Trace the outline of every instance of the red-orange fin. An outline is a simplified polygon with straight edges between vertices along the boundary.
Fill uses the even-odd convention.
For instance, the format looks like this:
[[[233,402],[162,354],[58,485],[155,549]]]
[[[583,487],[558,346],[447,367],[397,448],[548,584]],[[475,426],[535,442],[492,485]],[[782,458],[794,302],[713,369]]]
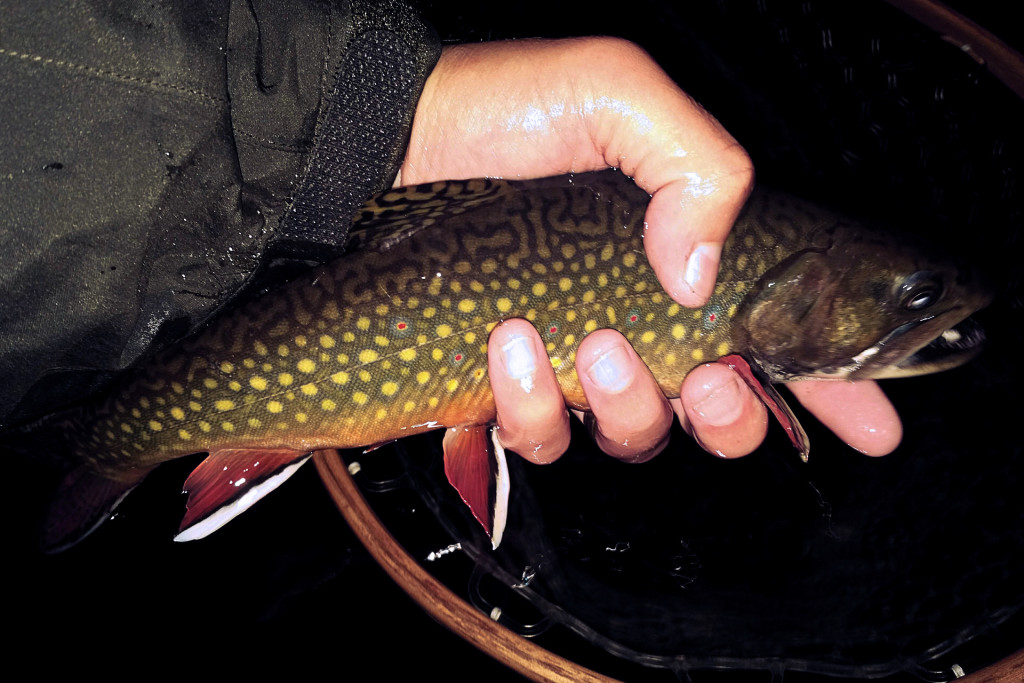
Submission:
[[[185,514],[174,540],[183,542],[204,538],[246,510],[289,478],[308,460],[311,454],[288,450],[224,449],[212,452],[188,477],[183,488],[188,497]]]
[[[448,479],[490,538],[494,549],[498,547],[501,541],[506,522],[509,491],[509,477],[505,453],[491,425],[465,425],[447,429],[443,442],[445,472]]]
[[[123,480],[113,480],[94,473],[83,465],[71,471],[64,479],[55,494],[43,523],[40,544],[41,551],[48,553],[57,553],[72,547],[91,533],[103,523],[132,489],[142,481],[152,468],[143,468],[126,474]]]
[[[736,354],[732,354],[718,358],[718,362],[725,364],[737,372],[772,413],[787,433],[793,445],[797,449],[802,460],[807,463],[809,457],[809,441],[805,432],[794,413],[783,398],[770,382],[758,376],[746,360]]]

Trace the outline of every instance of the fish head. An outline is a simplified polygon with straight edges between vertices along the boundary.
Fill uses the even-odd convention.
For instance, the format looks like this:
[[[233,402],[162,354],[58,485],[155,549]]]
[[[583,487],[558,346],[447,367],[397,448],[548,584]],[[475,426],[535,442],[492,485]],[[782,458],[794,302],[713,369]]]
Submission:
[[[780,262],[760,280],[741,318],[752,357],[774,382],[810,377],[844,379],[876,379],[926,374],[959,366],[977,355],[985,338],[981,328],[968,317],[992,301],[992,288],[979,271],[962,260],[939,252],[914,238],[840,224],[819,230],[810,238],[810,245]]]

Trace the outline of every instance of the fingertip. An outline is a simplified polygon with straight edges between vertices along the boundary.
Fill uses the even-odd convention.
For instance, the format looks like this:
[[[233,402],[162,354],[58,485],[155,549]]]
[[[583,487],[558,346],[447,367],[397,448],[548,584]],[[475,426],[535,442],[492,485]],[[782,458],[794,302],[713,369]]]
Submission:
[[[623,461],[636,463],[647,461],[662,451],[667,443],[673,416],[669,403],[647,367],[621,334],[613,330],[597,330],[585,338],[577,350],[576,368],[580,383],[592,413],[584,421],[598,445],[604,452]]]
[[[561,391],[545,352],[540,336],[529,322],[518,318],[503,322],[494,328],[488,340],[488,371],[497,413],[498,437],[504,447],[537,464],[546,464],[556,461],[568,448],[570,439],[568,417]]]
[[[872,457],[884,456],[895,450],[901,441],[903,433],[902,423],[896,410],[875,381],[822,381],[808,380],[792,383],[789,388],[799,401],[842,440],[857,451]]]
[[[696,367],[684,381],[680,397],[681,406],[685,413],[690,432],[702,447],[709,452],[723,458],[735,458],[744,456],[755,450],[762,442],[767,434],[768,422],[767,410],[735,372],[724,365],[711,363]]]

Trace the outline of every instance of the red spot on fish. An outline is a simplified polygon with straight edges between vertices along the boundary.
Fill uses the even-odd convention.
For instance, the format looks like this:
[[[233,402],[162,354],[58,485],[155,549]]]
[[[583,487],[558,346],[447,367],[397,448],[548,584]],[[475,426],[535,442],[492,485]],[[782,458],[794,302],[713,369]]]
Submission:
[[[460,353],[456,353],[454,356],[454,361],[457,362],[461,362],[463,359],[463,355]]]
[[[638,321],[638,315],[634,314],[632,314],[629,319],[630,323],[634,323]]]
[[[709,316],[709,320],[710,322],[714,322],[716,319],[716,314],[712,313]]]
[[[399,331],[403,331],[407,329],[407,323],[405,322],[398,322],[396,326]]]
[[[549,334],[554,334],[558,332],[558,327],[554,325],[551,325],[548,330]]]

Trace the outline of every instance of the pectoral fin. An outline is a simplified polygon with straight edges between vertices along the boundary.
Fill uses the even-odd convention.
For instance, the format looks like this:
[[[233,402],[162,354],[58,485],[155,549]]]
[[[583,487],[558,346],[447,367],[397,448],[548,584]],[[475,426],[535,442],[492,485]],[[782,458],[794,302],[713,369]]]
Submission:
[[[287,450],[259,450],[226,449],[212,452],[189,476],[183,487],[188,496],[185,515],[174,541],[189,541],[203,538],[218,529],[286,481],[308,460],[311,454]]]
[[[447,478],[491,539],[493,548],[497,548],[501,541],[506,520],[509,490],[509,477],[504,450],[490,425],[473,425],[448,428],[443,441],[445,471]]]
[[[739,355],[734,354],[721,357],[718,362],[725,364],[737,372],[772,413],[786,432],[803,461],[807,463],[809,456],[809,442],[806,434],[792,410],[771,383],[759,376],[751,366]]]

